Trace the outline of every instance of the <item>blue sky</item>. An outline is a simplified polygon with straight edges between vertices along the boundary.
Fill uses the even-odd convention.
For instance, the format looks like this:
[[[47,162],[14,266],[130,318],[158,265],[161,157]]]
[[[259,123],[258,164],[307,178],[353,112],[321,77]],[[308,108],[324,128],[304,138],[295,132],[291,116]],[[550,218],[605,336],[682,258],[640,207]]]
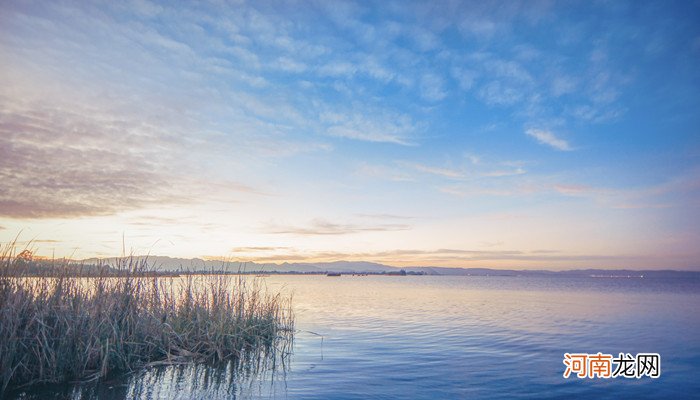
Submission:
[[[118,255],[124,241],[133,251],[185,257],[224,257],[265,262],[359,259],[398,265],[432,265],[567,269],[577,267],[700,268],[700,90],[700,2],[251,2],[164,3],[148,2],[2,2],[0,18],[0,242],[32,240],[39,254],[82,257]]]

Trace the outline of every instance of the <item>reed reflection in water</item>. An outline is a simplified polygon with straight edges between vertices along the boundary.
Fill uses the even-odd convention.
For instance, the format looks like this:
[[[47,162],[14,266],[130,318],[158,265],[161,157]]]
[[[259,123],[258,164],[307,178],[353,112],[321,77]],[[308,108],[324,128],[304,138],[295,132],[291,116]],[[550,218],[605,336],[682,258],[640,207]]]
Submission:
[[[19,277],[9,273],[0,275],[0,332],[5,341],[0,344],[0,384],[0,397],[6,384],[9,392],[20,391],[19,396],[45,397],[54,392],[59,396],[66,391],[56,383],[76,381],[93,381],[129,371],[133,372],[160,366],[225,362],[235,360],[234,371],[246,374],[267,369],[267,362],[273,362],[272,369],[278,355],[283,359],[288,352],[293,333],[293,317],[288,300],[258,287],[258,281],[251,277],[221,275],[187,276],[180,278],[143,276],[138,269],[130,270],[124,276],[77,278],[66,275]],[[83,396],[83,386],[77,386],[71,396]],[[55,386],[41,395],[37,393],[50,385]],[[85,394],[94,390],[85,385]],[[6,271],[15,265],[8,261]],[[21,388],[33,388],[25,393]]]

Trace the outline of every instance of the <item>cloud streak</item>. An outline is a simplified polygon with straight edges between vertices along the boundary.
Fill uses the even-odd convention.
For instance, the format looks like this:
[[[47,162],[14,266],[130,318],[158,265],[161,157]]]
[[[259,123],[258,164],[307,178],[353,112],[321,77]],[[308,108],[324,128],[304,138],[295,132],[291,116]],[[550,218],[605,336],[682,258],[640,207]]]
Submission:
[[[572,151],[573,149],[567,141],[558,137],[553,133],[551,131],[531,128],[526,130],[525,133],[529,136],[533,137],[540,143],[551,147],[557,150],[564,151]]]
[[[347,252],[325,251],[290,252],[273,252],[265,254],[248,253],[245,261],[278,263],[285,262],[323,262],[346,261],[368,261],[397,266],[423,266],[478,267],[482,267],[484,263],[495,263],[513,268],[518,268],[545,263],[562,267],[567,266],[571,267],[591,264],[604,265],[637,262],[645,258],[639,255],[623,254],[572,254],[552,249],[540,249],[531,251],[515,250],[483,250],[447,248],[433,250],[415,249],[400,249],[372,252]],[[484,247],[502,246],[501,242],[494,243],[486,243]]]
[[[326,112],[321,114],[320,118],[323,123],[327,124],[326,133],[331,136],[358,140],[370,142],[386,143],[390,143],[408,146],[413,145],[411,138],[415,131],[415,127],[409,116],[403,115],[384,115],[380,116],[373,112],[368,112],[364,113],[352,110],[344,112]]]
[[[231,249],[231,253],[236,253],[267,252],[283,250],[288,250],[291,248],[284,246],[285,247],[265,246],[254,246],[250,247],[235,247]]]
[[[455,169],[436,167],[435,167],[417,163],[410,165],[416,170],[430,174],[452,179],[461,179],[465,177],[465,174],[461,171]]]
[[[183,167],[194,153],[186,138],[176,138],[162,127],[153,126],[137,116],[112,113],[103,105],[86,106],[64,100],[64,107],[50,107],[33,100],[26,100],[24,104],[0,95],[0,180],[4,183],[0,192],[0,216],[15,218],[61,218],[106,215],[153,206],[193,204],[198,201],[212,199],[221,194],[244,194],[261,195],[260,191],[248,185],[221,179],[204,179],[193,170]]]
[[[139,128],[117,120],[107,121],[57,109],[34,109],[0,112],[0,179],[3,183],[3,188],[0,192],[0,215],[15,218],[48,218],[90,215],[103,215],[159,203],[167,199],[172,203],[184,200],[170,190],[171,185],[164,173],[165,165],[155,162],[149,151],[132,151],[131,147],[120,147],[120,140],[139,140],[136,134],[130,135],[129,130]],[[146,136],[142,139],[145,150],[147,141],[153,144],[153,139]]]
[[[343,235],[371,232],[379,232],[402,231],[411,229],[411,225],[395,223],[373,224],[348,224],[331,222],[324,219],[315,219],[305,226],[275,226],[264,229],[264,233],[275,234],[310,236]]]

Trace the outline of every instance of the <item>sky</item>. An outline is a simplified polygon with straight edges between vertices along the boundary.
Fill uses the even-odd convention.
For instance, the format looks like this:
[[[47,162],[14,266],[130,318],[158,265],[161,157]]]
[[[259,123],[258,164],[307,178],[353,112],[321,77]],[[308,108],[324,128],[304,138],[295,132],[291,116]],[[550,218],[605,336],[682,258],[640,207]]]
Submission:
[[[38,255],[75,258],[110,257],[128,253],[268,262],[362,260],[401,265],[539,269],[612,268],[700,270],[700,23],[700,1],[357,1],[152,2],[139,0],[122,2],[0,1],[0,243],[32,248]]]

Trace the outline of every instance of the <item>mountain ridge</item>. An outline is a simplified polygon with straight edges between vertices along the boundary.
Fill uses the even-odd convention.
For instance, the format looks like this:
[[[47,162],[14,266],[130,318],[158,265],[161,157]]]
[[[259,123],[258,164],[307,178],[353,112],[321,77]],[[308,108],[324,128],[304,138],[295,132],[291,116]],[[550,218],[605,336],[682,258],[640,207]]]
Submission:
[[[398,267],[374,262],[341,260],[329,262],[259,263],[248,261],[231,261],[216,259],[211,260],[199,258],[180,258],[165,256],[132,256],[135,261],[146,261],[155,271],[170,272],[194,272],[217,271],[228,273],[315,273],[319,274],[331,272],[335,273],[358,274],[368,273],[372,274],[393,273],[402,270],[412,274],[458,276],[583,276],[608,277],[695,277],[700,278],[700,271],[662,269],[646,270],[622,269],[597,269],[543,270],[476,268],[432,266],[420,266]],[[109,265],[118,258],[93,258],[77,260],[77,262],[90,265]]]

